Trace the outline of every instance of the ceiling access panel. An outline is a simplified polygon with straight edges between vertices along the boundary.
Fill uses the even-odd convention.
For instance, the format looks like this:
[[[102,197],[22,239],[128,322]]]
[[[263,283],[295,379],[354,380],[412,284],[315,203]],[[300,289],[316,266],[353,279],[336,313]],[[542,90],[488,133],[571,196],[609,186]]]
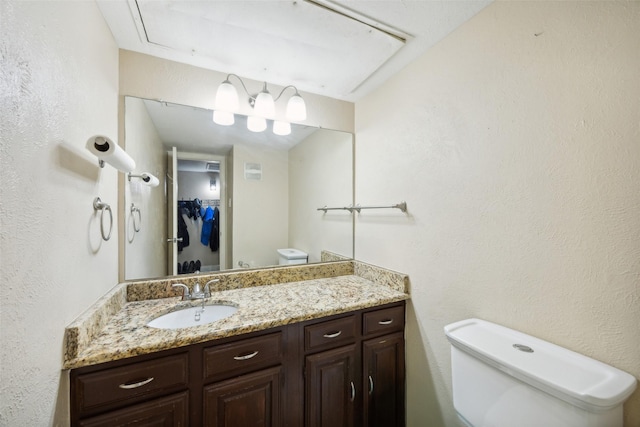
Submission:
[[[360,86],[373,73],[405,45],[406,37],[396,30],[387,32],[382,26],[328,1],[183,1],[133,0],[140,17],[140,37],[150,43],[185,54],[207,58],[219,71],[237,74],[243,77],[285,86],[291,84],[304,91],[326,93],[339,98],[348,95]],[[249,93],[258,93],[262,87],[248,87]]]

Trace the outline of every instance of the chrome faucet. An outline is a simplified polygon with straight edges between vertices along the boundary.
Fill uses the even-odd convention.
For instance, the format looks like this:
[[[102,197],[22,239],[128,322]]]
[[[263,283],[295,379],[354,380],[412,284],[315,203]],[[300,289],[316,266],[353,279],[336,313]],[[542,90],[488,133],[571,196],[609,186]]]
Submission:
[[[179,287],[183,287],[182,301],[191,299],[191,296],[189,287],[184,284],[180,283],[177,283],[172,285],[173,288]]]
[[[173,284],[172,287],[182,287],[183,289],[182,300],[193,300],[209,298],[211,297],[211,294],[209,285],[212,283],[219,282],[219,279],[213,279],[205,284],[203,289],[198,281],[195,283],[191,291],[188,286],[184,284],[180,283]]]

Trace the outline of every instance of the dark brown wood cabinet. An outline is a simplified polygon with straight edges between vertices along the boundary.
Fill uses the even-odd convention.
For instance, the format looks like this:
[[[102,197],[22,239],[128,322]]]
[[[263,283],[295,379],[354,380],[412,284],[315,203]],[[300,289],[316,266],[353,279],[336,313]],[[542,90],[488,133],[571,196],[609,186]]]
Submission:
[[[71,426],[117,426],[298,427],[358,427],[363,426],[404,427],[405,408],[404,325],[405,302],[382,306],[309,321],[112,362],[71,370]]]
[[[404,386],[405,382],[404,357],[404,340],[403,333],[400,332],[368,340],[363,342],[363,376],[364,404],[363,413],[365,426],[376,427],[403,426],[405,413],[404,402],[405,393]]]
[[[281,425],[281,408],[280,401],[282,397],[281,387],[282,367],[276,367],[237,377],[209,385],[204,387],[204,425],[210,427],[272,427]]]
[[[149,401],[139,404],[131,405],[124,408],[93,417],[81,420],[78,425],[84,427],[110,427],[129,426],[186,427],[190,426],[188,416],[188,395],[186,391],[181,393]]]
[[[356,386],[358,382],[357,367],[357,352],[355,344],[349,345],[307,356],[305,360],[305,427],[329,427],[340,426],[351,427],[356,425]]]

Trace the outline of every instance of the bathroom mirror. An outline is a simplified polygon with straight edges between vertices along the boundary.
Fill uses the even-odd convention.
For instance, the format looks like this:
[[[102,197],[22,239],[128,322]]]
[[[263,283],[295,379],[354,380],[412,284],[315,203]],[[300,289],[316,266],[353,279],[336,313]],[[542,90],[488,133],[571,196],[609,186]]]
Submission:
[[[290,136],[277,136],[271,130],[272,122],[264,132],[256,133],[247,130],[246,117],[236,114],[233,126],[221,126],[212,122],[212,110],[126,96],[124,113],[125,149],[136,161],[135,175],[149,173],[158,178],[159,185],[153,188],[136,176],[125,176],[122,219],[124,278],[128,280],[157,277],[198,270],[202,272],[276,265],[281,262],[278,249],[297,249],[308,263],[320,262],[323,250],[348,258],[353,257],[353,216],[347,211],[318,211],[322,206],[347,206],[353,202],[353,134],[294,124]]]

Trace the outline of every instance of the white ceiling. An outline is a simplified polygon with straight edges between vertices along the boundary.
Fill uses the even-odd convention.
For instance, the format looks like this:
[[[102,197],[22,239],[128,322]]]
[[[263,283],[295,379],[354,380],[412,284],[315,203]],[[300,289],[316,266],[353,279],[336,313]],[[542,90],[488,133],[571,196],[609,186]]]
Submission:
[[[120,48],[126,49],[222,72],[283,86],[294,85],[302,92],[308,92],[354,102],[372,90],[488,5],[491,0],[458,1],[404,0],[352,0],[342,1],[320,0],[253,0],[96,0]]]

